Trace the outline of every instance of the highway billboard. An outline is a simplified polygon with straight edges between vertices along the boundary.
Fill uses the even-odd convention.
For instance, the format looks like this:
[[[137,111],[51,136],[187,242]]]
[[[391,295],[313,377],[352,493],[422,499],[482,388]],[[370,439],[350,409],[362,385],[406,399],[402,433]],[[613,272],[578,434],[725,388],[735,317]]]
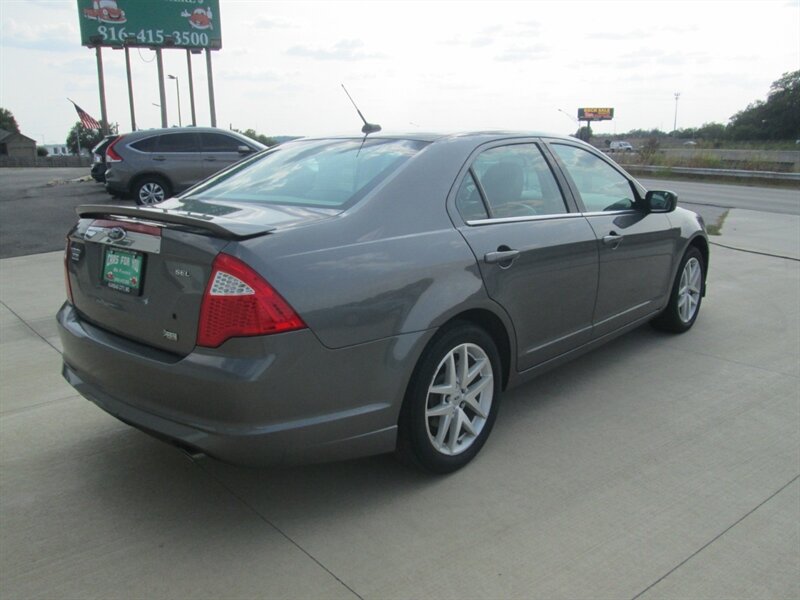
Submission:
[[[219,0],[77,0],[82,44],[88,46],[120,47],[124,46],[154,48],[164,47],[221,49],[221,32]]]
[[[612,120],[614,116],[614,108],[608,107],[599,108],[596,107],[592,108],[578,108],[578,121],[593,121]]]

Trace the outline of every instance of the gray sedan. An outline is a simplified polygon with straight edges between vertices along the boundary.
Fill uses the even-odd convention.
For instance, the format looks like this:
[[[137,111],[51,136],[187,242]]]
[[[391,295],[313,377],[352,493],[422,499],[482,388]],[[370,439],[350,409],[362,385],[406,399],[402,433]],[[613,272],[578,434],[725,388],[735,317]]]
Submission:
[[[497,417],[501,392],[645,323],[682,333],[695,323],[705,289],[709,247],[701,218],[677,207],[674,193],[646,190],[604,154],[575,139],[538,134],[485,132],[454,135],[373,136],[298,140],[251,157],[163,203],[147,208],[90,205],[79,208],[80,219],[69,234],[65,258],[68,299],[58,314],[66,379],[84,396],[123,421],[184,448],[232,462],[253,464],[331,460],[395,451],[404,459],[440,474],[461,468],[481,450]]]

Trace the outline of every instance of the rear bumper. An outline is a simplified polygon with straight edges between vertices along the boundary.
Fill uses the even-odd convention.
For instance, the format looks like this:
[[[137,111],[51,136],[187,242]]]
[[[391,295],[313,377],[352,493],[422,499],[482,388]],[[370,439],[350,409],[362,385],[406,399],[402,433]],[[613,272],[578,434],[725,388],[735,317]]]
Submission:
[[[309,330],[270,336],[230,340],[217,349],[198,349],[182,358],[136,344],[85,322],[71,305],[65,304],[56,316],[64,349],[63,376],[79,393],[120,420],[191,451],[199,451],[229,463],[259,465],[337,460],[392,451],[395,447],[397,420],[404,393],[415,362],[433,332],[408,334],[338,350],[325,349]]]
[[[103,174],[106,191],[110,193],[122,195],[128,193],[129,184],[130,180],[130,176],[125,168],[119,163],[106,163],[106,169]]]
[[[106,167],[105,163],[93,163],[93,164],[90,170],[90,174],[95,181],[99,183],[105,183],[105,175]]]
[[[105,188],[108,193],[113,194],[122,195],[128,193],[127,185],[123,185],[117,182],[113,182],[108,180],[104,174],[105,184]]]

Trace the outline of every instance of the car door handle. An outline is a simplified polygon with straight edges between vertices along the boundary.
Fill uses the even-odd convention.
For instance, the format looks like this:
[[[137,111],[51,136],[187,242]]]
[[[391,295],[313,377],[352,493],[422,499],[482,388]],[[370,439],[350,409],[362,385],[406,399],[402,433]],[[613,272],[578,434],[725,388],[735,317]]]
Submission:
[[[512,250],[508,250],[491,252],[485,254],[484,259],[485,262],[490,264],[497,263],[509,263],[518,257],[521,251],[517,250]]]
[[[166,160],[164,156],[154,156],[153,159],[155,161],[160,161],[158,162],[164,161]]]
[[[210,161],[215,161],[218,160],[214,157],[205,157],[204,160],[207,161],[212,162]]]
[[[611,233],[603,237],[603,243],[612,247],[612,249],[616,249],[621,243],[624,238],[620,235],[616,234],[615,232],[611,232]]]

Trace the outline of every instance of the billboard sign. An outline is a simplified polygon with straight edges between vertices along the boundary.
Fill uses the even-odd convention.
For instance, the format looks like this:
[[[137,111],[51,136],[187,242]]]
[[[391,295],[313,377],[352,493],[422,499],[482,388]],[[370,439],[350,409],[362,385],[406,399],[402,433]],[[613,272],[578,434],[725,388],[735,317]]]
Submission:
[[[578,108],[578,121],[593,121],[612,120],[614,116],[614,108],[605,107],[607,108]]]
[[[116,47],[126,46],[151,48],[164,47],[220,49],[221,45],[221,32],[219,0],[78,0],[78,6],[82,45]]]

